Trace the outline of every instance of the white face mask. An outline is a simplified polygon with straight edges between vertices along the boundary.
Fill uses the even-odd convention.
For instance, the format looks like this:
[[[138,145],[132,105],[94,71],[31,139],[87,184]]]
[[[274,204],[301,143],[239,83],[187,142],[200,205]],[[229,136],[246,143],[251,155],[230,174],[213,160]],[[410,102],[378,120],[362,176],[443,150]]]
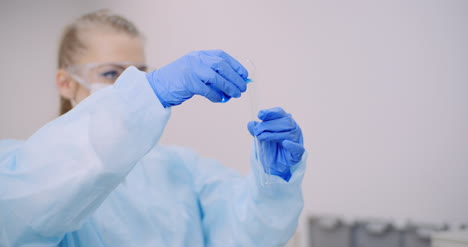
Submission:
[[[108,87],[112,85],[112,84],[96,82],[95,83],[91,83],[91,85],[89,89],[90,90],[90,94],[92,94],[98,91]]]
[[[73,79],[86,88],[90,91],[90,95],[94,94],[96,92],[108,87],[112,85],[113,84],[104,83],[100,82],[88,83],[78,76],[74,75],[72,75]],[[73,107],[76,106],[77,103],[75,99],[71,99],[71,102]]]

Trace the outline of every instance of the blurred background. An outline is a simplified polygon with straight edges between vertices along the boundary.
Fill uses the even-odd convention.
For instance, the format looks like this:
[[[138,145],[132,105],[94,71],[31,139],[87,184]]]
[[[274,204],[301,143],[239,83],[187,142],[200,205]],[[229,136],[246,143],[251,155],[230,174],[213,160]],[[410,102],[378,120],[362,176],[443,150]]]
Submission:
[[[113,1],[109,0],[69,1],[56,0],[34,1],[4,1],[0,2],[1,63],[0,102],[0,138],[25,139],[58,115],[58,95],[54,85],[59,37],[64,26],[83,14],[97,9],[108,8],[132,20],[145,33],[148,64],[160,67],[192,50],[209,49],[222,49],[235,56],[247,57],[255,63],[259,102],[254,108],[281,106],[291,113],[303,129],[308,156],[308,168],[303,184],[305,205],[296,240],[305,247],[307,218],[312,215],[337,215],[347,219],[382,218],[401,223],[409,220],[457,225],[468,221],[468,0],[357,0],[353,1],[307,0],[241,0],[233,1],[217,0]],[[205,156],[213,157],[245,174],[249,171],[249,153],[252,140],[245,126],[252,118],[250,100],[244,97],[224,104],[213,104],[202,98],[195,98],[174,109],[162,140],[164,144],[188,146]]]

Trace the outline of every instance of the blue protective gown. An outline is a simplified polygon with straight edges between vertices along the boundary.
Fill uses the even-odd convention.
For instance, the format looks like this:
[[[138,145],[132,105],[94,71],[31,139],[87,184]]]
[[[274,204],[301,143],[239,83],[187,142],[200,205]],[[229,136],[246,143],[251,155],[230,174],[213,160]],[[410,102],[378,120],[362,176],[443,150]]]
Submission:
[[[145,74],[131,66],[114,85],[90,96],[71,111],[46,125],[25,141],[0,140],[0,246],[89,246],[93,247],[110,246],[266,246],[283,246],[295,231],[303,204],[301,182],[305,167],[304,159],[292,168],[293,175],[288,183],[275,176],[270,176],[275,184],[266,187],[260,186],[258,165],[252,157],[252,171],[245,177],[213,160],[199,157],[195,152],[182,148],[157,146],[171,111],[161,106],[145,78]]]

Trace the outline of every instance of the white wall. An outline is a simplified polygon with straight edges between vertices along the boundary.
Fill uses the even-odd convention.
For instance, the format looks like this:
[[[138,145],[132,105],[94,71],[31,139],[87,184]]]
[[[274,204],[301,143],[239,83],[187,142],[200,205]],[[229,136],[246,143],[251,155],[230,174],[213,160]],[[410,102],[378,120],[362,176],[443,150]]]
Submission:
[[[266,106],[280,105],[292,113],[303,128],[309,157],[308,170],[304,182],[305,205],[304,216],[319,213],[341,214],[350,217],[384,217],[402,221],[408,218],[421,221],[457,223],[468,220],[468,96],[468,45],[468,2],[464,0],[358,1],[295,0],[291,1],[267,0],[223,1],[219,0],[127,1],[101,0],[92,4],[96,8],[108,6],[135,21],[146,34],[148,61],[159,67],[194,49],[222,48],[235,55],[248,56],[256,63],[262,104]],[[55,57],[49,57],[55,48],[51,43],[59,33],[57,21],[65,20],[66,14],[57,17],[45,15],[39,20],[29,21],[19,17],[17,9],[1,16],[0,29],[2,33],[2,75],[6,75],[0,91],[1,137],[23,137],[54,116],[56,107],[52,86],[44,82],[53,79],[52,68]],[[248,171],[248,155],[251,140],[245,127],[250,118],[249,100],[245,98],[223,104],[212,104],[202,99],[194,99],[175,109],[162,142],[190,146],[204,155],[214,157],[244,173]],[[51,26],[46,36],[35,28],[40,23]],[[27,15],[39,16],[37,11],[30,10]],[[34,37],[35,43],[29,42],[28,37]],[[38,44],[48,49],[36,49]]]
[[[81,15],[84,10],[95,9],[86,1],[67,1],[47,0],[43,1],[12,0],[0,1],[0,65],[1,80],[0,85],[0,139],[10,138],[21,139],[26,138],[43,125],[58,116],[58,97],[55,86],[55,73],[58,44],[62,28],[71,20]]]

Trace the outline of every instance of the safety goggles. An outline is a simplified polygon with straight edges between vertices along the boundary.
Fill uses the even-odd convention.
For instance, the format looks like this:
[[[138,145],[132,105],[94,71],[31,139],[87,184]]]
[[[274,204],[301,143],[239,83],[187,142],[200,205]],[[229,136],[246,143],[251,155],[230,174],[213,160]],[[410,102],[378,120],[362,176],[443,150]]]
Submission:
[[[146,72],[148,71],[148,66],[144,64],[138,64],[131,62],[111,62],[107,63],[97,63],[77,64],[69,66],[67,70],[72,76],[83,84],[87,84],[86,87],[93,83],[103,83],[110,84],[114,83],[124,70],[131,66],[134,66],[140,70]]]

